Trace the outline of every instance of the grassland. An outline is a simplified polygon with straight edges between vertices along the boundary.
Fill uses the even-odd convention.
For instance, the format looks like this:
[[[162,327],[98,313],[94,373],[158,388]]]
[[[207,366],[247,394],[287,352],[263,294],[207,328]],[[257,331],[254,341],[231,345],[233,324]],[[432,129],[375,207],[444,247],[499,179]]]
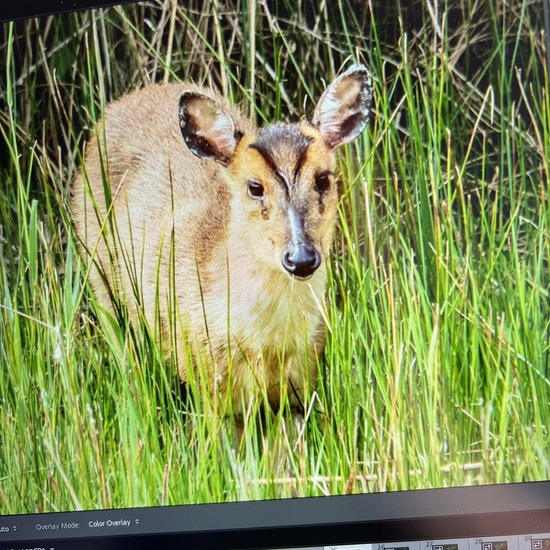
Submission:
[[[1,26],[0,46],[0,514],[305,496],[550,479],[550,275],[550,212],[548,190],[550,147],[550,96],[539,1],[461,0],[445,11],[437,2],[321,2],[226,2],[215,0],[180,5],[162,1]],[[342,194],[325,308],[328,340],[316,387],[307,400],[303,431],[292,435],[291,413],[283,407],[260,431],[252,418],[237,449],[231,423],[181,400],[177,372],[167,367],[150,333],[104,317],[86,282],[88,266],[78,257],[69,214],[69,186],[80,164],[83,144],[106,103],[152,81],[187,79],[217,87],[258,121],[303,117],[339,68],[352,60],[366,62],[375,82],[375,114],[366,135],[340,154]]]

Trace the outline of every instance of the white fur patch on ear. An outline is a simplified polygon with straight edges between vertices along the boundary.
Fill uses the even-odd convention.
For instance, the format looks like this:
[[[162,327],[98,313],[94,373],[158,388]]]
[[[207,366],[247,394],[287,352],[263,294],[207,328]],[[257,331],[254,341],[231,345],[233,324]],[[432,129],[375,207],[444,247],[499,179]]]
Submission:
[[[205,137],[210,140],[216,143],[219,151],[225,157],[230,158],[233,156],[237,143],[237,137],[235,133],[235,127],[232,119],[228,116],[223,114],[220,109],[216,114],[212,121],[212,123]]]
[[[366,67],[359,65],[354,65],[332,82],[322,95],[317,106],[311,123],[318,128],[326,144],[330,149],[334,149],[357,138],[363,131],[369,119],[373,95],[371,77]]]
[[[181,131],[185,141],[191,151],[200,158],[214,160],[226,166],[232,160],[237,144],[242,134],[237,129],[233,118],[216,102],[207,96],[194,92],[184,92],[180,99],[179,114]]]

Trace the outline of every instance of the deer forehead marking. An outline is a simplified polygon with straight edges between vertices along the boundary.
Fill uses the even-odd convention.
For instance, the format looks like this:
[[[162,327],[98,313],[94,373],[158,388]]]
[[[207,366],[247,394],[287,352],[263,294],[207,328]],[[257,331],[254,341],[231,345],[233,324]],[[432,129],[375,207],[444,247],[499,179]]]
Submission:
[[[260,130],[256,140],[248,147],[260,153],[266,163],[288,195],[292,188],[296,186],[297,177],[307,157],[308,148],[314,139],[303,134],[296,126],[288,124],[275,124]]]

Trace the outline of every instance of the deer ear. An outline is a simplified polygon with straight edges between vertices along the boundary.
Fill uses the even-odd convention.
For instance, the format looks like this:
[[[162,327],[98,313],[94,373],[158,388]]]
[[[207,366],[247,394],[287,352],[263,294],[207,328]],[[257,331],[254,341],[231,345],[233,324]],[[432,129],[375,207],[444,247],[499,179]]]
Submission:
[[[368,122],[372,104],[372,81],[366,67],[359,65],[354,65],[334,80],[321,96],[312,119],[312,124],[318,128],[327,147],[333,150],[340,146],[353,140],[361,134]]]
[[[191,151],[200,158],[208,160],[213,160],[225,166],[229,164],[233,158],[237,144],[243,135],[237,128],[232,116],[227,113],[222,106],[210,97],[194,91],[188,91],[181,94],[179,106],[179,118],[180,126],[184,140]]]

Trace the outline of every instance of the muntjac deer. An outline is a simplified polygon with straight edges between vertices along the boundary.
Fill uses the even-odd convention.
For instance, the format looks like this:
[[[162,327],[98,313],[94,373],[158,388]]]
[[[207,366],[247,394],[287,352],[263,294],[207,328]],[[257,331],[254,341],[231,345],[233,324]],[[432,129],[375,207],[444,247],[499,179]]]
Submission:
[[[337,216],[336,148],[358,137],[367,124],[372,100],[372,82],[366,67],[355,65],[336,78],[323,93],[310,120],[295,124],[277,123],[259,129],[216,92],[191,84],[150,85],[109,105],[86,148],[84,165],[73,184],[72,205],[74,221],[84,257],[93,259],[89,277],[99,304],[112,311],[113,300],[126,305],[132,323],[144,319],[173,345],[166,354],[175,359],[183,383],[201,370],[204,389],[225,399],[236,415],[243,415],[251,402],[258,399],[277,410],[285,393],[293,407],[300,408],[305,391],[314,383],[318,358],[326,343],[322,307],[327,278],[327,263]]]

